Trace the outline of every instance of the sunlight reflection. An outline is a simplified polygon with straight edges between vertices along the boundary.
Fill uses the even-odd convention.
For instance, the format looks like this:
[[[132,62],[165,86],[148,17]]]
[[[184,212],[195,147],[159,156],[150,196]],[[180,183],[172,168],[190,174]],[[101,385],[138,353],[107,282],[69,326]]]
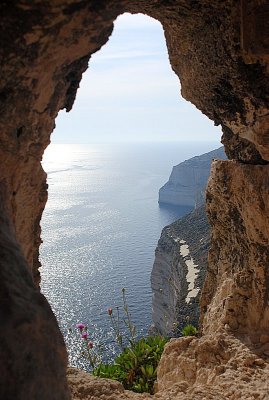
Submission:
[[[55,144],[53,145],[49,145],[45,151],[42,162],[42,165],[44,169],[48,174],[65,170],[78,166],[83,161],[88,159],[97,151],[95,145],[87,145],[87,151],[85,151],[85,146],[81,145],[75,145],[76,151],[71,144],[67,146],[63,144]]]

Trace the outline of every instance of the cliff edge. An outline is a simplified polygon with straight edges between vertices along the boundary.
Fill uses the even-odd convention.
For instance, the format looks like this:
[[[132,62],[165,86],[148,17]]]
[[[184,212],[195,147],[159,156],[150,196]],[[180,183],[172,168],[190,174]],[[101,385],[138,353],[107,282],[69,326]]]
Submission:
[[[207,267],[207,257],[210,239],[210,229],[205,210],[205,206],[203,205],[181,219],[164,228],[158,243],[155,253],[155,259],[151,276],[151,283],[153,296],[152,303],[152,313],[153,325],[156,330],[162,334],[168,336],[178,336],[183,327],[188,323],[198,326],[199,316],[199,301],[201,289],[204,281]]]
[[[187,205],[195,207],[194,211],[163,229],[155,253],[155,259],[151,276],[151,284],[153,296],[152,305],[152,314],[153,324],[152,329],[166,336],[178,336],[183,327],[189,323],[198,326],[200,312],[199,307],[200,292],[204,282],[207,266],[207,260],[210,238],[210,229],[205,210],[205,190],[210,171],[211,160],[217,158],[222,159],[226,158],[224,148],[221,147],[207,153],[188,159],[174,167],[168,182],[159,190],[159,203],[167,203],[180,206]]]
[[[212,159],[219,159],[224,160],[226,157],[223,146],[219,148],[199,156],[196,156],[181,163],[173,167],[171,174],[167,183],[159,189],[159,203],[168,204],[179,206],[186,206],[197,207],[205,202],[205,189],[210,173],[210,167]]]

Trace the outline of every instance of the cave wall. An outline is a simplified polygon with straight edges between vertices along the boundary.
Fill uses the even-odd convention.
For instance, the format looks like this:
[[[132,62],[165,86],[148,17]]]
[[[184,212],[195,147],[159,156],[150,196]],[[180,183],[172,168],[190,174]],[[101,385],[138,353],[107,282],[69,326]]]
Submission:
[[[164,28],[171,65],[181,81],[183,96],[223,128],[223,140],[228,156],[236,160],[218,163],[214,166],[208,196],[208,214],[213,226],[209,273],[202,298],[203,326],[204,335],[212,334],[213,328],[221,332],[229,324],[228,335],[234,330],[246,336],[253,327],[262,333],[269,327],[267,295],[268,287],[268,230],[266,222],[268,217],[266,188],[268,171],[266,164],[269,159],[268,66],[268,4],[265,0],[247,1],[145,0],[138,1],[124,0],[74,0],[40,1],[13,0],[0,2],[1,17],[0,30],[1,40],[0,57],[1,67],[0,90],[0,152],[1,226],[0,234],[1,268],[0,311],[1,319],[0,364],[2,368],[0,391],[1,399],[26,398],[27,389],[29,398],[69,398],[64,372],[66,365],[66,352],[52,312],[37,288],[39,284],[39,270],[40,220],[47,198],[46,175],[40,164],[44,150],[49,143],[56,115],[60,109],[71,110],[82,75],[92,54],[105,44],[113,30],[113,20],[123,12],[142,12],[159,20]],[[237,301],[245,315],[251,314],[244,325],[237,319],[234,325],[227,316],[233,307],[238,316]],[[238,288],[243,282],[250,289],[238,295]],[[255,209],[255,233],[251,222]],[[261,310],[262,316],[257,319],[256,310]],[[27,350],[18,352],[18,344]],[[229,252],[236,253],[236,257],[228,256]],[[11,386],[12,376],[17,383]],[[28,366],[23,374],[23,365]]]
[[[207,194],[207,208],[210,221],[213,230],[209,255],[209,264],[207,280],[203,292],[202,306],[204,310],[203,329],[204,333],[209,331],[214,332],[225,329],[233,332],[234,335],[247,336],[250,341],[254,343],[259,342],[261,336],[268,335],[269,330],[269,255],[268,251],[269,239],[269,165],[254,165],[244,164],[234,160],[229,162],[213,161]]]

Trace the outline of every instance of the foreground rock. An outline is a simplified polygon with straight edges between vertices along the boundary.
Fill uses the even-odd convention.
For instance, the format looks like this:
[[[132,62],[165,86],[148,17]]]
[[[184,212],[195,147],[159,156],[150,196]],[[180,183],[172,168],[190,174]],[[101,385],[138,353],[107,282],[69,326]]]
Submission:
[[[149,399],[152,397],[147,394],[139,394],[129,391],[125,390],[120,382],[115,381],[108,379],[101,379],[83,371],[79,370],[75,368],[68,368],[67,372],[67,376],[72,400],[97,400],[102,399],[106,400],[129,399]]]
[[[229,399],[234,400],[251,400],[255,399],[264,400],[268,399],[269,358],[267,354],[269,344],[265,345],[258,342],[255,346],[247,344],[226,333],[220,333],[206,336],[198,339],[193,337],[174,339],[167,345],[160,363],[158,373],[158,391],[155,397],[164,399],[191,400],[225,400]]]
[[[182,328],[188,323],[198,326],[200,312],[199,307],[200,292],[204,282],[207,265],[207,258],[210,240],[210,229],[205,210],[205,206],[201,206],[188,215],[164,228],[158,243],[155,254],[155,259],[151,276],[151,285],[153,294],[152,305],[152,310],[153,328],[165,336],[178,336]]]
[[[238,337],[248,338],[249,342],[255,344],[261,335],[268,335],[269,327],[269,294],[268,290],[269,240],[269,193],[268,189],[269,175],[269,165],[250,165],[235,161],[213,161],[207,192],[207,210],[212,232],[207,275],[201,298],[202,328],[204,334],[220,331],[227,328]]]
[[[169,399],[180,400],[268,400],[269,359],[268,354],[269,344],[259,343],[251,347],[225,332],[200,338],[189,337],[185,338],[172,339],[166,346],[158,368],[158,379],[155,395],[139,394],[124,390],[120,383],[105,379],[96,378],[87,373],[72,368],[68,370],[68,380],[73,400],[94,400],[101,399],[105,400],[128,399],[138,400],[140,399],[165,400]]]
[[[179,206],[186,206],[197,207],[205,202],[205,192],[206,186],[210,173],[210,168],[212,159],[226,159],[224,148],[220,146],[220,148],[198,156],[196,156],[181,163],[173,167],[169,180],[165,185],[160,188],[159,193],[159,203],[168,204]]]

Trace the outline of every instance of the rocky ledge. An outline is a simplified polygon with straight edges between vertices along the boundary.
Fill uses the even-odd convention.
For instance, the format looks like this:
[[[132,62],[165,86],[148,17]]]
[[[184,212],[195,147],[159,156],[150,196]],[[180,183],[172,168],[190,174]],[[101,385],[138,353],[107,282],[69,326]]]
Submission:
[[[87,373],[78,369],[70,367],[67,371],[67,376],[72,400],[96,400],[103,399],[107,400],[128,399],[149,399],[152,397],[147,394],[140,394],[125,390],[120,382],[102,378],[95,377],[89,373]]]
[[[254,346],[247,345],[233,336],[225,333],[205,336],[201,338],[191,337],[172,339],[166,346],[158,368],[156,388],[156,393],[152,396],[146,393],[140,394],[125,390],[119,382],[94,377],[88,373],[70,367],[67,375],[72,400],[115,400],[119,399],[132,400],[148,399],[157,400],[245,400],[268,400],[269,358],[267,354],[269,347],[269,342],[261,342]]]

